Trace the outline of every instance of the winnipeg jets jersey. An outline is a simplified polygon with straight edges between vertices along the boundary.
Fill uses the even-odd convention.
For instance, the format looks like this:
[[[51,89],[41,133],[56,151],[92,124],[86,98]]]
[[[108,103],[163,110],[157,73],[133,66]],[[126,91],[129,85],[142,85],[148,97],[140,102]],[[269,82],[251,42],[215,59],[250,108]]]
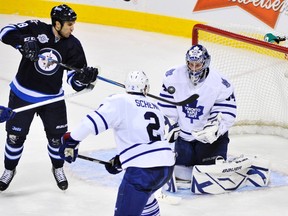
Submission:
[[[186,99],[193,94],[198,94],[199,98],[195,102],[181,106],[176,106],[162,102],[157,102],[161,109],[167,117],[178,123],[181,130],[180,135],[184,140],[191,141],[196,139],[190,133],[195,130],[198,131],[203,129],[203,126],[220,112],[222,113],[222,117],[220,130],[220,134],[224,134],[234,124],[236,116],[236,102],[234,94],[234,88],[227,78],[221,75],[215,70],[209,68],[208,76],[206,78],[203,82],[199,83],[195,86],[190,80],[186,64],[167,71],[163,80],[163,86],[160,96],[166,99],[169,99],[173,101],[181,101]],[[174,88],[174,93],[170,90]],[[169,87],[170,91],[167,91]]]
[[[24,44],[24,38],[29,37],[33,37],[37,40],[40,51],[40,55],[51,58],[59,62],[79,68],[87,65],[86,58],[83,49],[79,40],[72,35],[68,38],[64,38],[60,40],[56,40],[52,30],[52,25],[47,24],[37,20],[31,20],[13,25],[8,25],[1,29],[0,34],[0,39],[3,43],[8,44],[17,49]],[[13,92],[22,99],[32,103],[49,99],[58,96],[63,95],[62,84],[63,72],[64,68],[56,64],[45,64],[40,58],[37,62],[33,62],[26,58],[22,57],[16,76],[10,85]],[[69,76],[73,76],[72,71]]]
[[[145,168],[163,166],[173,166],[175,161],[175,156],[168,142],[164,140],[164,116],[155,102],[151,102],[148,98],[142,95],[130,94],[117,94],[109,97],[101,104],[99,108],[85,117],[82,121],[75,129],[71,131],[71,137],[76,140],[81,141],[89,135],[90,133],[96,135],[108,129],[113,129],[118,152],[123,168],[132,167],[140,167]]]

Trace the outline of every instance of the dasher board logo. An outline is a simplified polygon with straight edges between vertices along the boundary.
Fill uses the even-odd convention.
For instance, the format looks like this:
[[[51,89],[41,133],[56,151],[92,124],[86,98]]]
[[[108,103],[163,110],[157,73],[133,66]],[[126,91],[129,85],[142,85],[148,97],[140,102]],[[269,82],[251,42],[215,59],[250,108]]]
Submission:
[[[211,1],[203,0],[198,0],[192,12],[196,12],[206,10],[221,8],[229,7],[233,7],[237,6],[246,11],[264,23],[272,28],[274,28],[278,19],[280,13],[286,11],[288,7],[288,0],[215,0]]]

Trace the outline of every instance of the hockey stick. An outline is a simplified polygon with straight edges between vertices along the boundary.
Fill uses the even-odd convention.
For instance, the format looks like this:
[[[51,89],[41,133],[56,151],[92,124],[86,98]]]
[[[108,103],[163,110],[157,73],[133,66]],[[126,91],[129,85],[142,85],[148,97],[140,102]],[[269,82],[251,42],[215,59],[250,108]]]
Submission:
[[[34,108],[49,104],[63,100],[77,96],[87,92],[89,92],[94,88],[94,84],[90,84],[90,85],[81,91],[77,92],[74,92],[69,94],[54,98],[43,101],[36,103],[21,107],[12,110],[16,113],[28,110]]]
[[[82,155],[78,154],[78,158],[85,160],[91,161],[97,163],[105,165],[111,165],[111,163],[106,161],[104,161],[97,159]]]
[[[181,202],[182,198],[181,197],[171,196],[168,195],[163,192],[161,188],[156,192],[155,191],[155,195],[159,200],[169,204],[176,205],[177,205]],[[91,161],[97,163],[105,165],[111,165],[111,163],[106,161],[104,161],[97,159],[82,155],[78,154],[78,158],[85,160]]]
[[[187,104],[191,103],[198,99],[199,95],[198,94],[194,94],[192,95],[188,98],[182,101],[178,102],[176,102],[164,99],[164,98],[153,95],[148,93],[147,96],[148,96],[157,100],[161,101],[178,106],[183,106]],[[78,73],[82,73],[82,70],[66,64],[59,62],[58,61],[51,58],[46,58],[45,56],[41,55],[39,55],[39,58],[44,59],[44,61],[47,61],[53,64],[56,64],[71,70],[75,70]],[[125,85],[121,83],[105,78],[98,75],[97,77],[98,79],[109,83],[120,87],[125,88]]]
[[[198,94],[194,94],[192,95],[188,98],[184,100],[179,102],[175,102],[168,100],[164,99],[164,98],[153,95],[148,93],[147,96],[148,96],[157,100],[161,101],[178,106],[183,106],[187,104],[191,103],[198,99],[199,95]],[[99,79],[103,81],[107,82],[120,87],[125,88],[125,85],[121,83],[105,78],[100,76],[98,76]]]
[[[179,102],[175,102],[168,100],[164,99],[164,98],[153,95],[148,93],[147,96],[148,96],[157,100],[161,101],[178,106],[183,106],[187,104],[191,103],[198,99],[199,95],[198,94],[194,94],[188,98],[184,100]],[[125,88],[125,85],[121,83],[105,78],[100,76],[98,76],[99,79],[103,81],[107,82],[120,87]]]

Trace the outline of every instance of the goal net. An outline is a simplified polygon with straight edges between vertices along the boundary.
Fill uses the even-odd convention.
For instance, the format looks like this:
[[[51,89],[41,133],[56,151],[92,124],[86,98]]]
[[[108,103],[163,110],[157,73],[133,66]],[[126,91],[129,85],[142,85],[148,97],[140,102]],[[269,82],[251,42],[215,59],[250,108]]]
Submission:
[[[234,27],[233,26],[217,27],[201,24],[197,24],[193,27],[192,34],[192,43],[195,44],[199,43],[205,46],[211,56],[211,66],[230,79],[235,88],[235,93],[238,111],[235,125],[231,130],[232,133],[253,133],[270,134],[288,137],[288,60],[285,59],[285,53],[288,53],[288,48],[282,45],[273,44],[264,41],[264,35],[269,32],[262,32],[258,29]]]

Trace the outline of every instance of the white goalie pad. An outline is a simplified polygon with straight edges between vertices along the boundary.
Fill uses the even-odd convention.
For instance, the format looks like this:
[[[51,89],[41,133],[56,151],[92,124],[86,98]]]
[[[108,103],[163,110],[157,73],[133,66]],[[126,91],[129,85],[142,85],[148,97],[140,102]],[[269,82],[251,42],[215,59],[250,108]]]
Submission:
[[[215,165],[197,165],[193,167],[191,182],[191,191],[196,194],[219,194],[228,192],[236,190],[248,185],[251,186],[260,187],[267,186],[269,181],[270,175],[269,161],[264,159],[259,158],[255,156],[241,156],[229,161],[221,160],[217,160]]]
[[[271,170],[270,169],[270,161],[254,156],[252,165],[250,168],[250,169],[247,174],[248,174],[248,179],[247,177],[246,185],[249,186],[251,185],[257,187],[261,187],[269,185],[267,184],[269,183]]]

